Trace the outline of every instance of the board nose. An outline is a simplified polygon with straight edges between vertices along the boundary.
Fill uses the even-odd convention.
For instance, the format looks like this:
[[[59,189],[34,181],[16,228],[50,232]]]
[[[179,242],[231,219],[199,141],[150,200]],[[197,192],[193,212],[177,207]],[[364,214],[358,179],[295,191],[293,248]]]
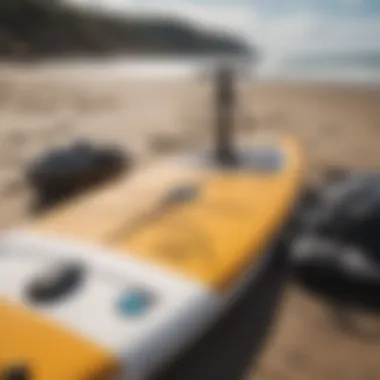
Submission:
[[[79,380],[98,379],[107,380],[118,372],[118,360],[105,349],[62,326],[44,318],[35,312],[28,309],[22,305],[18,305],[0,300],[0,380]]]

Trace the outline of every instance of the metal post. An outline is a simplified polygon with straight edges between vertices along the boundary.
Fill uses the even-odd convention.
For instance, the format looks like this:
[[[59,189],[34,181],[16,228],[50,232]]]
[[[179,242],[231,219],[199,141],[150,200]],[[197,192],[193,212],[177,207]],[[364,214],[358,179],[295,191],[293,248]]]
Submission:
[[[216,75],[216,98],[215,111],[216,117],[215,121],[216,145],[216,161],[222,165],[233,165],[236,163],[236,159],[233,144],[233,126],[235,106],[235,102],[234,73],[232,68],[227,66],[219,68],[219,69]]]

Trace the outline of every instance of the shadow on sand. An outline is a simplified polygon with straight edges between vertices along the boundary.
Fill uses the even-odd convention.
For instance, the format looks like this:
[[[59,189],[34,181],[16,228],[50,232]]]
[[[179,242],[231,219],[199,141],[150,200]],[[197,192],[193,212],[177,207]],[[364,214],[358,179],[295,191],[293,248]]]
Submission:
[[[322,300],[329,307],[332,318],[340,329],[354,338],[367,343],[380,343],[380,296],[379,298],[380,285],[375,287],[372,283],[360,282],[355,282],[329,275],[327,271],[323,277],[311,271],[296,271],[293,276],[297,284],[309,293]],[[361,327],[360,320],[364,315],[371,318],[379,321],[374,328],[368,330]]]
[[[182,358],[155,380],[238,380],[243,379],[255,364],[270,332],[274,322],[278,305],[287,276],[288,261],[284,242],[279,242],[276,247],[270,254],[269,260],[263,267],[260,275],[253,280],[245,294],[207,335],[190,349]]]

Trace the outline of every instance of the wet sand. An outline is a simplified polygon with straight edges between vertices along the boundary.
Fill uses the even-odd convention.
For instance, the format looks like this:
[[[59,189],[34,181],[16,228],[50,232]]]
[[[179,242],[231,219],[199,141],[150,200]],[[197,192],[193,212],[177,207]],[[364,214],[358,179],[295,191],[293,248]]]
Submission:
[[[99,76],[91,77],[71,76],[28,70],[13,71],[0,69],[0,228],[10,227],[24,220],[28,213],[28,208],[32,195],[25,183],[24,175],[28,162],[42,152],[82,137],[119,146],[133,153],[140,163],[149,162],[161,155],[173,151],[193,148],[207,144],[210,139],[211,109],[211,85],[201,78],[190,81],[145,81]],[[236,125],[240,139],[252,139],[256,130],[289,131],[296,134],[303,142],[308,155],[310,180],[320,177],[326,168],[333,166],[380,169],[380,150],[377,145],[380,138],[380,89],[342,85],[255,83],[240,85],[241,94]],[[338,328],[330,311],[324,304],[308,295],[293,285],[289,285],[282,304],[280,316],[253,377],[259,380],[345,380],[352,379],[377,380],[380,375],[380,365],[377,359],[380,351],[380,343],[363,341],[348,335]]]

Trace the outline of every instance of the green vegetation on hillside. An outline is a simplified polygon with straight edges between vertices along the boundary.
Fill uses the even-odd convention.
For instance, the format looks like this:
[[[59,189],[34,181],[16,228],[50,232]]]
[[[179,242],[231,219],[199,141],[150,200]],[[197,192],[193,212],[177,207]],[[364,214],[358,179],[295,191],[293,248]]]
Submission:
[[[249,56],[251,51],[242,41],[230,36],[222,36],[216,33],[201,32],[186,23],[169,19],[143,19],[130,16],[121,17],[85,12],[64,6],[57,0],[0,0],[0,56],[25,58],[32,57],[87,55],[91,56],[120,53],[135,54],[199,54],[228,53]]]

